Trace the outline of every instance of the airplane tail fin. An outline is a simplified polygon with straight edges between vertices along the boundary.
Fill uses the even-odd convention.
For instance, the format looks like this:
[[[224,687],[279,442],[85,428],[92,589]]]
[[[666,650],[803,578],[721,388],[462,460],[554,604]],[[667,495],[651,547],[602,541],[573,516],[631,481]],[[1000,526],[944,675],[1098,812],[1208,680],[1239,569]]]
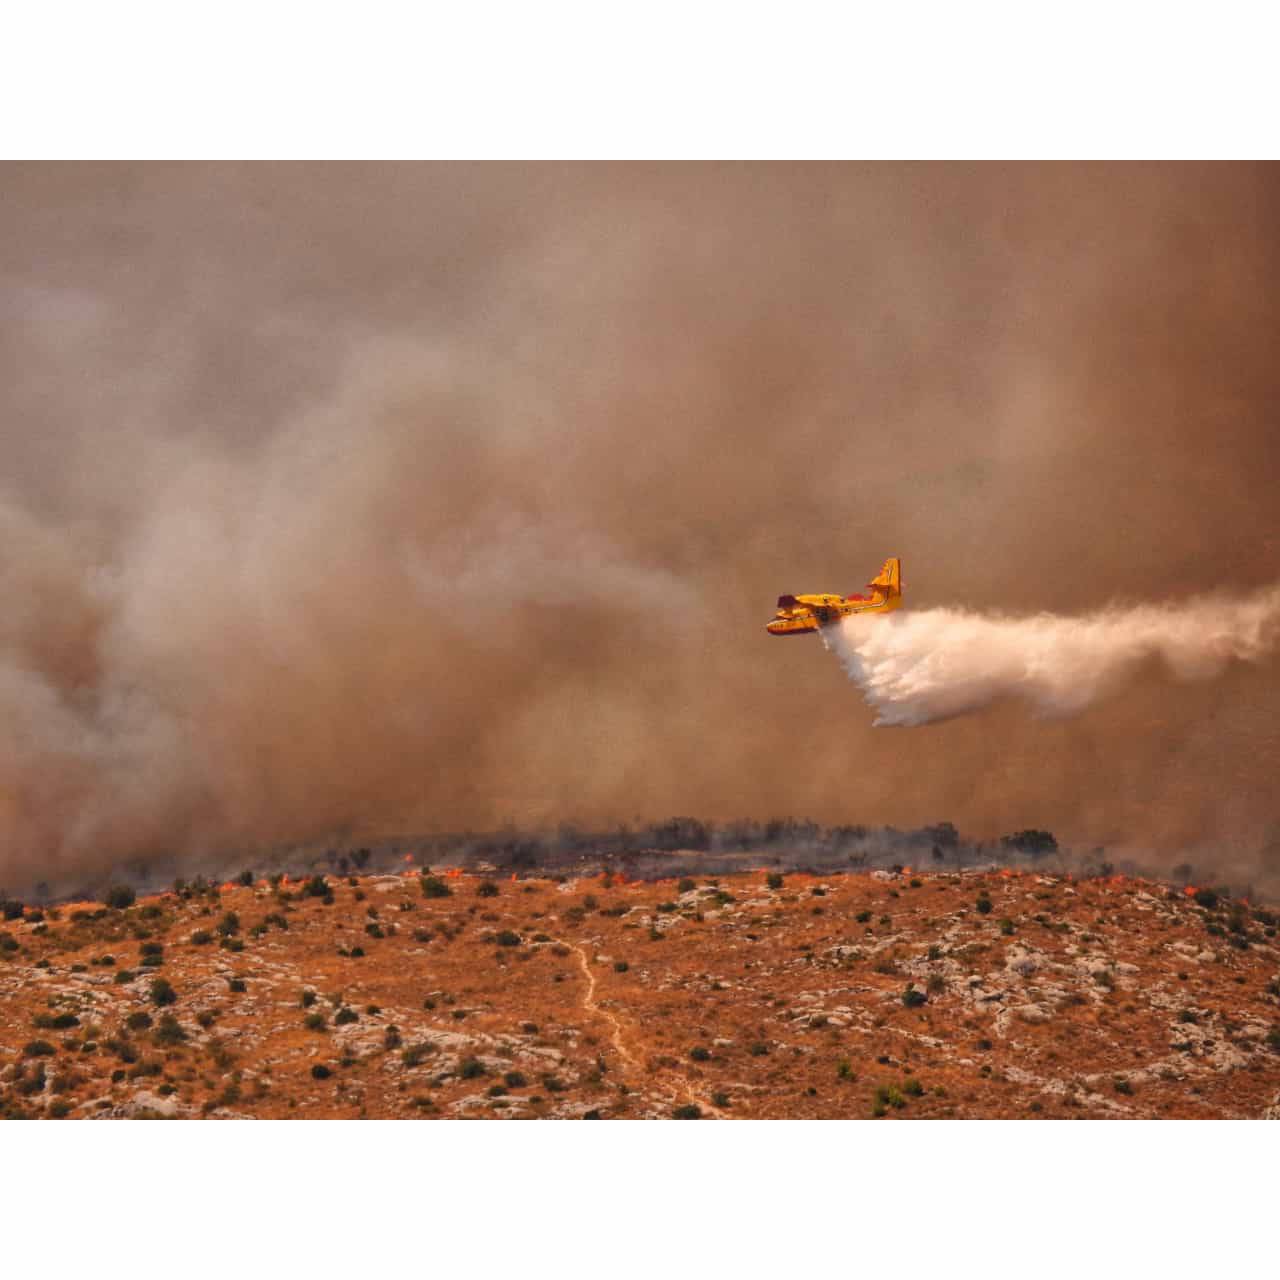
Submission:
[[[888,596],[901,595],[901,579],[900,558],[890,558],[884,564],[878,576],[870,582],[869,586],[883,589]]]

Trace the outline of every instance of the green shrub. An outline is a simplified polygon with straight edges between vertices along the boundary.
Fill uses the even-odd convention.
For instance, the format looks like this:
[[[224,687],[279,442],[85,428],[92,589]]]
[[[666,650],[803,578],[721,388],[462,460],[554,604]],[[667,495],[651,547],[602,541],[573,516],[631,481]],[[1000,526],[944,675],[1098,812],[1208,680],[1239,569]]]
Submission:
[[[327,1022],[324,1014],[319,1011],[314,1011],[306,1016],[304,1020],[304,1027],[309,1030],[314,1031],[321,1031],[326,1028]]]
[[[783,888],[785,882],[783,875],[773,872],[766,875],[766,884],[769,889],[774,890],[779,890]]]
[[[495,940],[499,946],[508,947],[512,947],[520,945],[521,941],[520,936],[513,931],[505,929],[497,933]]]
[[[498,886],[493,880],[485,879],[480,882],[476,889],[477,896],[486,898],[498,896],[500,891]]]
[[[622,960],[615,961],[613,967],[615,972],[620,973],[626,973],[629,969],[629,962]]]
[[[976,909],[981,914],[989,914],[993,908],[992,900],[984,895],[979,897],[976,902]]]
[[[150,998],[152,1003],[157,1006],[166,1006],[175,1003],[177,999],[177,994],[169,982],[163,978],[157,978],[152,983],[150,989]]]
[[[504,1081],[508,1088],[515,1089],[527,1087],[527,1081],[525,1076],[521,1072],[513,1070],[504,1074]]]
[[[915,1008],[923,1005],[928,1001],[925,993],[915,988],[914,984],[909,983],[902,995],[902,1002],[906,1008]]]
[[[672,1113],[672,1118],[679,1120],[698,1120],[702,1118],[702,1113],[701,1109],[698,1105],[690,1103],[677,1106]]]
[[[424,898],[431,899],[439,899],[451,896],[452,890],[445,881],[433,875],[427,875],[421,876],[420,883],[421,891]]]
[[[321,1080],[329,1078],[332,1074],[331,1070],[327,1065],[320,1063],[312,1065],[311,1072],[312,1077],[317,1080]]]
[[[38,1029],[61,1030],[70,1028],[79,1025],[79,1017],[73,1013],[65,1012],[57,1014],[36,1014],[33,1019],[33,1026]]]
[[[132,971],[125,969],[121,969],[116,972],[113,979],[113,983],[122,985],[131,983],[136,979],[136,974]]]
[[[246,869],[241,872],[238,877],[238,882],[241,886],[250,887],[254,884],[255,877],[252,870]]]
[[[920,1081],[913,1077],[909,1077],[903,1083],[902,1088],[902,1092],[907,1095],[917,1097],[922,1096],[924,1092],[924,1088]]]
[[[1000,933],[1005,936],[1010,936],[1014,934],[1015,930],[1012,919],[1005,918],[1000,920],[999,926]]]
[[[460,1064],[459,1073],[462,1079],[471,1079],[484,1076],[486,1072],[482,1063],[476,1057],[469,1057]]]
[[[0,913],[5,921],[20,919],[24,911],[24,906],[22,902],[11,899],[5,899],[0,904]]]
[[[763,1056],[769,1054],[769,1045],[765,1042],[753,1042],[749,1047],[748,1051],[751,1056]]]
[[[237,913],[233,911],[228,911],[221,918],[216,927],[217,932],[224,938],[228,938],[240,932],[240,920]]]
[[[334,1024],[338,1026],[347,1025],[358,1021],[358,1015],[353,1008],[344,1006],[338,1010],[334,1017]]]
[[[109,887],[103,897],[104,903],[110,908],[122,910],[132,906],[136,900],[136,891],[129,885],[114,885]]]
[[[332,891],[325,877],[320,874],[315,874],[304,881],[299,891],[302,897],[327,898],[332,898]]]
[[[430,1053],[434,1052],[434,1046],[428,1042],[419,1042],[406,1047],[401,1054],[401,1059],[404,1065],[411,1068],[419,1065]]]
[[[129,1014],[125,1021],[127,1028],[132,1031],[148,1030],[153,1024],[153,1020],[150,1014],[142,1009]]]
[[[677,887],[678,893],[683,894],[690,892],[696,888],[695,881],[691,878],[687,877],[683,877],[678,880]]]
[[[33,1040],[23,1046],[23,1055],[27,1057],[53,1056],[56,1052],[55,1047],[47,1041],[41,1040]]]
[[[152,1036],[153,1043],[162,1046],[169,1046],[177,1044],[188,1039],[186,1033],[172,1013],[166,1013],[161,1015],[159,1022]]]
[[[1218,894],[1211,888],[1204,887],[1196,890],[1194,897],[1194,901],[1202,907],[1208,910],[1214,909],[1218,903]]]
[[[712,1056],[710,1050],[703,1046],[696,1046],[689,1051],[689,1057],[694,1061],[702,1062],[710,1060]]]
[[[874,1099],[875,1105],[880,1108],[878,1114],[884,1114],[883,1107],[890,1106],[896,1109],[902,1109],[906,1104],[906,1100],[898,1086],[891,1084],[878,1086],[875,1092]]]

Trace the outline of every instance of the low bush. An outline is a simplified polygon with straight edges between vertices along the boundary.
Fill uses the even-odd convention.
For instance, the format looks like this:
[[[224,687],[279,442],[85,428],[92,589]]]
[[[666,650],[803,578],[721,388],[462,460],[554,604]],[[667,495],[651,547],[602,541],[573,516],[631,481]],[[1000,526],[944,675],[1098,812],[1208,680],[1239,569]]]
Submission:
[[[433,875],[423,875],[420,879],[420,886],[423,897],[429,899],[439,899],[451,896],[452,890],[445,881]]]
[[[159,1022],[152,1036],[153,1043],[160,1046],[171,1046],[182,1042],[188,1039],[186,1033],[172,1013],[166,1013],[161,1015]]]
[[[672,1113],[672,1118],[679,1120],[698,1120],[702,1118],[702,1113],[701,1109],[698,1105],[690,1103],[675,1107]]]
[[[33,1019],[33,1026],[38,1029],[61,1030],[70,1028],[79,1025],[79,1017],[70,1011],[57,1014],[47,1014],[43,1013],[35,1015]]]
[[[150,1001],[157,1006],[166,1006],[175,1003],[177,999],[177,993],[169,982],[163,978],[157,978],[152,982],[150,990]]]
[[[103,897],[104,904],[112,909],[122,910],[132,906],[136,900],[136,891],[129,885],[113,885],[107,889]]]

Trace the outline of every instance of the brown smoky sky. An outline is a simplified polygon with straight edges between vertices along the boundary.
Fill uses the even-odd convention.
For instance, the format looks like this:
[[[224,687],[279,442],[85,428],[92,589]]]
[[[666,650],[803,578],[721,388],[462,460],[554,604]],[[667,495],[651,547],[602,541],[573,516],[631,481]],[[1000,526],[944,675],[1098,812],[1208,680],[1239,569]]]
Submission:
[[[354,834],[623,822],[686,812],[709,820],[780,815],[903,826],[948,820],[976,838],[1039,825],[1072,843],[1248,860],[1276,836],[1280,747],[1277,663],[1235,668],[1217,682],[1182,686],[1153,665],[1114,699],[1068,721],[1040,721],[1012,704],[922,729],[876,730],[855,688],[816,640],[781,644],[762,629],[780,592],[859,590],[889,554],[903,557],[907,604],[1073,613],[1127,600],[1182,600],[1209,589],[1243,593],[1280,579],[1280,170],[1250,165],[733,164],[11,164],[0,167],[0,583],[0,883],[102,868],[126,858],[231,850]]]

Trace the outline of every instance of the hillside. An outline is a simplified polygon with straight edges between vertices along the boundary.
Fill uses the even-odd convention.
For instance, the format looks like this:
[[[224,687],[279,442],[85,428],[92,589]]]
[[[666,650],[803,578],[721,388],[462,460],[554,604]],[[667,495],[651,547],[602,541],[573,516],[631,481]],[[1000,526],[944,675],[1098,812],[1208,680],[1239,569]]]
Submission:
[[[117,907],[91,903],[36,909],[8,903],[0,930],[0,1113],[10,1117],[710,1117],[991,1118],[1261,1117],[1280,1104],[1280,962],[1272,913],[1216,893],[1117,877],[1084,880],[1012,870],[915,873],[907,870],[820,876],[757,873],[653,881],[500,879],[454,873],[353,876],[189,886]]]

